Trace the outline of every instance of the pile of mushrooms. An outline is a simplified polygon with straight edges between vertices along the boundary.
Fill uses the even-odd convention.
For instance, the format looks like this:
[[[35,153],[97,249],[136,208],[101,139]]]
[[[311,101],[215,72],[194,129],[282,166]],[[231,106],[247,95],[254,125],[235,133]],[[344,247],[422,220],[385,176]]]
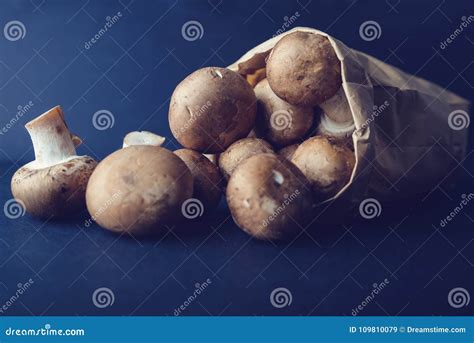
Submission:
[[[61,216],[86,206],[93,221],[112,232],[142,235],[161,233],[190,218],[185,207],[190,202],[198,203],[200,212],[209,213],[218,206],[224,189],[229,209],[236,224],[254,238],[276,240],[294,236],[308,224],[314,204],[333,198],[341,192],[350,180],[355,164],[351,138],[354,122],[342,85],[340,62],[327,37],[313,33],[295,32],[281,38],[256,70],[239,73],[226,68],[208,67],[195,71],[178,84],[171,98],[169,113],[169,123],[172,134],[184,148],[173,152],[164,147],[165,139],[150,132],[131,132],[125,136],[121,147],[98,164],[88,156],[75,156],[75,137],[68,132],[61,109],[57,106],[26,125],[33,141],[36,159],[16,172],[12,181],[13,196],[24,203],[27,211],[36,216]]]

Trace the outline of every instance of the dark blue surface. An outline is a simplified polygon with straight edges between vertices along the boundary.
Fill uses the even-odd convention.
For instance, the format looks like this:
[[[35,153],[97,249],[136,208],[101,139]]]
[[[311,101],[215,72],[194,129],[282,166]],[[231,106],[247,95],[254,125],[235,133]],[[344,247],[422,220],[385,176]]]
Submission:
[[[0,307],[16,292],[17,284],[33,279],[35,283],[4,312],[9,315],[171,315],[194,291],[195,284],[210,278],[212,283],[182,314],[187,315],[348,315],[371,292],[373,284],[389,278],[390,284],[362,311],[360,315],[472,315],[472,301],[468,306],[453,308],[447,303],[450,289],[461,286],[474,296],[473,275],[474,250],[473,233],[474,213],[472,203],[442,229],[438,223],[461,201],[461,194],[473,193],[474,155],[470,144],[466,161],[457,167],[460,177],[455,190],[439,185],[423,200],[401,205],[383,204],[382,215],[376,220],[355,220],[345,225],[330,226],[318,223],[294,242],[274,244],[252,240],[235,226],[223,203],[217,213],[203,221],[184,225],[160,240],[136,240],[111,234],[95,226],[86,229],[83,224],[86,214],[71,222],[44,222],[25,216],[11,220],[0,214]],[[433,81],[473,101],[473,23],[443,51],[438,46],[461,24],[461,17],[473,14],[472,1],[344,1],[183,1],[1,1],[0,22],[2,27],[11,20],[20,20],[27,27],[24,39],[12,42],[0,35],[0,128],[14,117],[18,107],[33,102],[33,107],[0,137],[0,206],[10,199],[9,181],[16,168],[33,159],[30,140],[22,125],[56,104],[62,104],[70,129],[85,140],[78,152],[101,159],[120,146],[123,135],[131,130],[146,129],[169,137],[167,146],[172,149],[178,147],[170,135],[167,120],[168,100],[176,84],[192,71],[202,66],[230,64],[252,47],[269,38],[297,11],[301,14],[293,26],[311,26],[327,32],[354,48],[362,50],[402,69]],[[382,27],[381,39],[366,43],[359,35],[359,27],[365,20],[376,20]],[[114,305],[103,309],[95,307],[90,297],[98,287],[109,287],[115,295]],[[190,20],[198,20],[204,28],[203,38],[187,42],[181,35],[181,25]],[[110,111],[115,117],[114,127],[102,131],[94,129],[92,115],[103,108]],[[291,290],[292,305],[279,309],[270,304],[270,294],[277,286]],[[105,24],[107,16],[114,16],[119,10],[124,16],[88,50],[83,47]]]

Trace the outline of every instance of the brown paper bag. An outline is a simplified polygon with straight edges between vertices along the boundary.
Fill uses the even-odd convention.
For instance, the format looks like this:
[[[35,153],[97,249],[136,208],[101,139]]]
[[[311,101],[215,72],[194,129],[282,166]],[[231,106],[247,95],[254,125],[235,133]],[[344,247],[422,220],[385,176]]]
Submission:
[[[316,33],[326,36],[332,44],[341,63],[343,89],[348,100],[356,128],[352,136],[356,158],[356,164],[349,183],[330,201],[343,196],[354,203],[359,203],[363,199],[371,197],[381,200],[391,200],[415,196],[428,191],[450,176],[464,157],[466,151],[469,117],[467,113],[469,109],[468,101],[428,81],[406,73],[373,57],[347,47],[343,43],[321,31],[309,28],[299,27],[266,41],[252,49],[229,67],[243,75],[250,74],[265,66],[265,59],[270,51],[280,38],[295,31],[304,31]]]

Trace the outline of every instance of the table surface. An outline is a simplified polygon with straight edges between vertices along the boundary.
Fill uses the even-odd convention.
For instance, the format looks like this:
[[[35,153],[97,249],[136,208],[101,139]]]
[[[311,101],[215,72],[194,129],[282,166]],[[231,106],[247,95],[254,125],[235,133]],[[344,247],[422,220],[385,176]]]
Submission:
[[[354,219],[343,225],[316,222],[309,230],[290,242],[274,243],[253,240],[235,226],[223,202],[216,212],[198,221],[186,222],[158,239],[139,239],[111,234],[95,225],[85,227],[86,213],[67,221],[42,221],[26,215],[12,219],[0,213],[0,306],[4,304],[2,315],[172,315],[183,304],[182,315],[350,315],[382,281],[388,284],[360,311],[360,315],[472,315],[472,304],[458,308],[449,305],[448,293],[459,286],[474,295],[473,278],[474,249],[473,236],[474,211],[471,203],[443,228],[439,223],[462,201],[462,194],[473,194],[474,157],[471,143],[466,161],[455,169],[459,176],[455,189],[439,185],[423,198],[398,204],[382,203],[382,214],[374,220]],[[0,38],[0,126],[10,122],[18,107],[33,104],[0,138],[0,204],[2,208],[12,197],[8,183],[15,170],[33,158],[30,141],[22,125],[58,102],[63,106],[70,129],[81,135],[85,143],[78,152],[101,159],[119,147],[121,138],[129,130],[146,129],[164,134],[169,148],[178,147],[169,132],[166,115],[172,90],[181,79],[201,66],[230,64],[246,51],[273,35],[297,11],[299,19],[292,25],[316,27],[333,35],[352,47],[366,52],[410,72],[431,80],[472,100],[472,46],[474,38],[471,25],[443,51],[439,46],[458,26],[472,4],[468,1],[447,4],[429,1],[412,2],[346,1],[337,2],[302,0],[295,2],[273,1],[240,1],[235,3],[215,1],[130,1],[50,1],[39,4],[27,1],[4,1],[0,6],[0,24],[19,19],[25,26],[25,37],[17,42]],[[366,20],[376,20],[381,25],[381,38],[371,42],[361,40],[358,27]],[[92,124],[92,115],[103,108],[114,114],[114,125],[106,130],[96,130]],[[184,23],[195,19],[203,26],[203,36],[194,42],[183,39],[181,29]],[[93,292],[102,287],[109,288],[114,296],[114,305],[99,309],[92,301]],[[271,292],[282,286],[291,294],[291,304],[280,308],[273,306],[270,300]],[[90,43],[109,17],[119,12],[123,15],[109,30]],[[31,279],[33,284],[12,303],[10,298]],[[195,299],[188,301],[197,286],[210,283]]]

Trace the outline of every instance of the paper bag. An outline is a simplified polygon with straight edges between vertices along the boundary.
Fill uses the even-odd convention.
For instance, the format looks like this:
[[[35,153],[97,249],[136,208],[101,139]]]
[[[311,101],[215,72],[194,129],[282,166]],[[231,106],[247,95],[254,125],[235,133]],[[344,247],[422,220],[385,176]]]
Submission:
[[[252,49],[229,67],[243,75],[250,74],[265,66],[265,59],[275,44],[285,35],[297,31],[311,32],[323,35],[328,38],[341,62],[342,86],[348,101],[355,125],[355,130],[352,136],[356,160],[356,164],[349,182],[331,201],[343,196],[355,204],[369,197],[392,200],[416,196],[431,190],[450,176],[465,156],[468,137],[469,105],[468,101],[428,81],[406,73],[373,57],[347,47],[343,43],[321,31],[309,28],[299,27],[266,41]]]

